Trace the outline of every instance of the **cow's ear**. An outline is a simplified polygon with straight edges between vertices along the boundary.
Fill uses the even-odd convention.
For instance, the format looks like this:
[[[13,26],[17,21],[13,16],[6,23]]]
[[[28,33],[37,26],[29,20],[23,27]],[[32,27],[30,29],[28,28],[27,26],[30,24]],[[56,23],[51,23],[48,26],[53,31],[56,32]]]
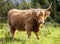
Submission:
[[[50,11],[46,11],[45,14],[45,19],[50,15]]]

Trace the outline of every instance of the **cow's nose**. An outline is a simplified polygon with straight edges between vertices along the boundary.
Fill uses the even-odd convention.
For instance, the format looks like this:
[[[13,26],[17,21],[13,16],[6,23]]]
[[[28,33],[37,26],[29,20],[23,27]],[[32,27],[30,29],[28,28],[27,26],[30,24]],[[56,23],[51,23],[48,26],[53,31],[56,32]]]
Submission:
[[[41,20],[40,18],[39,22],[40,24],[45,22],[43,21],[45,20]]]
[[[42,20],[42,23],[44,23],[44,20]]]

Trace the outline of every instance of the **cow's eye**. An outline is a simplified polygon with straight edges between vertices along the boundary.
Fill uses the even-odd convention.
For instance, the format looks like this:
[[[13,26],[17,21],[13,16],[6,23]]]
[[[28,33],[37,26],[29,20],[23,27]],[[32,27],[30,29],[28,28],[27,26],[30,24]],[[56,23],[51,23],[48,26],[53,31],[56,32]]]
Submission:
[[[43,16],[43,14],[40,14],[40,16]]]
[[[44,13],[40,12],[39,16],[43,16],[43,14]]]

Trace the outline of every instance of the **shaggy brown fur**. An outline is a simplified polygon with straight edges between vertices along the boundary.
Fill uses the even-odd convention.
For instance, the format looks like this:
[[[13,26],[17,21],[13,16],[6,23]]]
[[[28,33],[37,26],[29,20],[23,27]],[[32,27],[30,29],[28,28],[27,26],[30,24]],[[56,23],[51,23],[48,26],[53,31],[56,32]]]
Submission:
[[[8,13],[8,20],[10,28],[10,33],[12,38],[14,38],[14,36],[16,29],[20,30],[21,31],[27,31],[28,37],[29,39],[31,35],[32,30],[36,35],[38,40],[40,38],[38,37],[39,31],[39,25],[41,28],[41,24],[43,24],[46,19],[50,14],[50,13],[51,12],[46,9],[32,9],[26,10],[22,10],[12,9],[14,10],[10,10]]]
[[[37,34],[39,30],[38,27],[39,27],[39,23],[36,21],[38,21],[37,16],[36,16],[34,11],[30,10],[29,11],[27,10],[25,11],[24,9],[23,11],[14,9],[10,11],[9,10],[8,16],[8,20],[10,28],[11,37],[14,38],[14,34],[16,29],[20,30],[21,31],[27,31],[28,37],[29,38],[30,38],[31,32],[32,31],[36,33]],[[39,39],[38,36],[37,38]],[[28,11],[28,12],[27,13],[27,11]]]

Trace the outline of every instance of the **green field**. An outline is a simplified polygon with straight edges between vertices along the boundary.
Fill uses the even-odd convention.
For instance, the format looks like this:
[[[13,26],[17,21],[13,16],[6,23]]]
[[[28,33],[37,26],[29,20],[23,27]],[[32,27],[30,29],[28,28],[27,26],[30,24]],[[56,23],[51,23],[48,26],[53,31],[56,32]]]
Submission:
[[[32,31],[31,37],[32,38],[28,39],[27,34],[26,32],[20,31],[16,31],[15,38],[16,39],[12,40],[11,41],[10,36],[7,30],[9,29],[7,25],[7,24],[4,23],[3,25],[1,22],[0,27],[0,44],[60,44],[60,27],[59,26],[55,26],[48,24],[49,25],[45,25],[40,29],[39,38],[40,36],[40,40],[37,40],[37,39],[34,33]]]

